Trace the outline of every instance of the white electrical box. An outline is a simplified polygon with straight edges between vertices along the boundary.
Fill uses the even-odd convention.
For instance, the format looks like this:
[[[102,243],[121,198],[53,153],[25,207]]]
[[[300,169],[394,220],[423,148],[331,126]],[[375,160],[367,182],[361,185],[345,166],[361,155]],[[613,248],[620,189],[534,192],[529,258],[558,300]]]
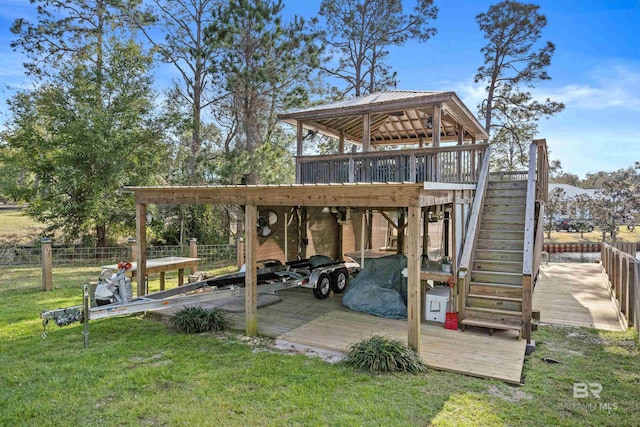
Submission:
[[[425,317],[427,321],[434,321],[442,323],[445,323],[447,309],[450,296],[450,292],[449,287],[441,286],[437,286],[427,290],[425,301]]]

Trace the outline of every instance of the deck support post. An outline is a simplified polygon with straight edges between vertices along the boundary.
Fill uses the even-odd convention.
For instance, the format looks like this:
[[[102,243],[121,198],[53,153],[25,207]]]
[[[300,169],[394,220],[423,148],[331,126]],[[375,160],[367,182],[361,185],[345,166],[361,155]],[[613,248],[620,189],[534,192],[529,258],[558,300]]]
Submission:
[[[257,336],[257,279],[256,260],[257,244],[258,240],[257,235],[257,207],[254,205],[246,205],[245,210],[245,232],[246,236],[245,249],[246,270],[245,271],[245,323],[246,325],[245,336]]]
[[[408,287],[408,297],[407,305],[408,311],[407,315],[408,323],[408,345],[417,352],[420,352],[421,301],[420,292],[421,287],[420,276],[420,231],[421,207],[408,207],[407,243],[408,275],[407,279]]]
[[[297,127],[296,139],[297,143],[296,150],[296,156],[302,156],[303,150],[303,122],[299,120],[296,121]],[[301,183],[301,169],[300,162],[296,158],[296,183]]]
[[[362,142],[362,146],[363,152],[369,152],[370,150],[370,113],[369,115],[368,113],[363,115],[363,125]]]
[[[441,105],[435,105],[433,109],[432,124],[432,148],[439,148],[440,144],[441,117]],[[433,173],[433,180],[438,182],[440,177],[439,160],[439,153],[434,153],[433,164],[434,168]]]
[[[423,209],[422,215],[423,223],[423,232],[422,239],[423,237],[422,248],[422,256],[426,255],[428,258],[429,250],[429,214],[430,210],[428,207]]]
[[[137,286],[137,296],[141,296],[146,294],[146,248],[147,244],[146,237],[146,217],[147,213],[146,204],[136,203],[136,224],[137,256],[136,254],[137,270],[135,275]]]
[[[345,136],[345,135],[344,131],[341,131],[340,133],[338,145],[338,151],[340,154],[344,154]]]
[[[307,207],[303,206],[298,209],[298,213],[299,227],[298,231],[299,235],[298,250],[298,255],[299,259],[305,259],[307,256],[308,236],[307,231],[308,222]]]
[[[405,240],[404,228],[405,224],[405,208],[399,208],[397,212],[398,222],[398,227],[396,228],[397,232],[397,243],[396,254],[404,254]]]

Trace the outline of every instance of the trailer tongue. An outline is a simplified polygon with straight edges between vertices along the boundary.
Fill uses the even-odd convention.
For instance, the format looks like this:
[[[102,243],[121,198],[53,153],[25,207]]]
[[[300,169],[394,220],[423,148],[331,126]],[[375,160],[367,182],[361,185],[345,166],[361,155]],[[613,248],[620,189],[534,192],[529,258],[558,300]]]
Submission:
[[[241,272],[224,275],[192,283],[179,287],[133,298],[130,278],[126,277],[126,273],[131,267],[131,263],[118,263],[119,270],[115,274],[105,269],[101,274],[92,299],[87,284],[83,288],[84,301],[83,305],[46,311],[41,314],[43,322],[43,338],[46,338],[46,326],[51,319],[60,327],[69,325],[76,322],[85,322],[85,348],[88,344],[88,321],[115,316],[167,309],[171,307],[190,305],[224,299],[244,293],[245,273]],[[312,288],[315,298],[324,299],[332,292],[341,293],[345,290],[348,278],[358,270],[359,266],[353,262],[343,262],[320,256],[312,256],[311,259],[295,261],[284,264],[277,260],[266,260],[258,262],[264,266],[257,270],[258,293],[276,294],[280,290],[296,287]]]

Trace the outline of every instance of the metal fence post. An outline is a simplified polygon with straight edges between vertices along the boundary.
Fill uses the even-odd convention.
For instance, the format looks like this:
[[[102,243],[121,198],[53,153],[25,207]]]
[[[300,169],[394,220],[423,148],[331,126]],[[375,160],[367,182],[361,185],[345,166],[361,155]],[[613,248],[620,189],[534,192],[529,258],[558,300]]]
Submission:
[[[52,289],[52,240],[49,238],[42,238],[41,241],[42,267],[42,291],[48,291]]]

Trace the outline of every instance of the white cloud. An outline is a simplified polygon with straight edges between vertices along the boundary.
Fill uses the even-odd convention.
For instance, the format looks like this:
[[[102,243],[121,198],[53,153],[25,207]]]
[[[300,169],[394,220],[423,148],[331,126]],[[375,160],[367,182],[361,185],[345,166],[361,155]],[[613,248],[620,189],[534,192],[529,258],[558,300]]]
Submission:
[[[571,84],[538,94],[540,98],[550,98],[554,100],[564,102],[568,108],[587,110],[597,110],[608,109],[613,107],[633,111],[640,111],[640,67],[617,64],[611,64],[607,67],[599,66],[588,74],[589,80],[582,84]]]
[[[438,90],[452,90],[459,96],[462,101],[473,114],[475,114],[477,109],[476,107],[481,104],[486,97],[485,85],[482,83],[474,83],[473,75],[464,80],[441,80],[436,82],[434,86]]]

